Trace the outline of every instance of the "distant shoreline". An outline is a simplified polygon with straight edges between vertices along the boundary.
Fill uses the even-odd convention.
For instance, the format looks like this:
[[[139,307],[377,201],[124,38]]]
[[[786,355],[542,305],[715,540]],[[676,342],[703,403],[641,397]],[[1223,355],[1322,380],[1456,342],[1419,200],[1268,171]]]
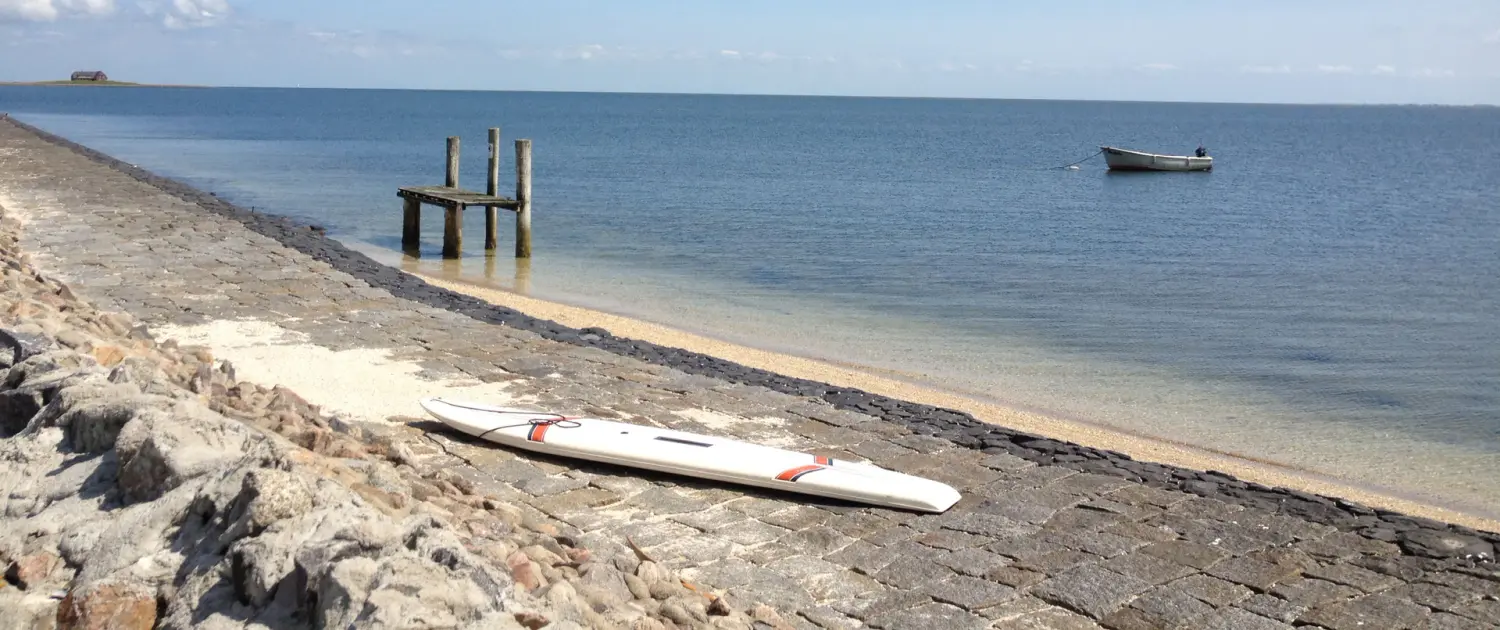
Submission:
[[[180,88],[184,87],[199,88],[214,87],[205,85],[169,84],[140,83],[120,81],[83,81],[61,80],[52,80],[48,81],[0,81],[0,86],[42,86],[97,87],[167,87]]]
[[[86,85],[124,87],[256,89],[273,90],[388,91],[478,93],[555,94],[649,96],[734,97],[769,98],[818,98],[841,99],[1037,102],[1056,103],[1089,103],[1159,105],[1217,105],[1285,107],[1339,107],[1497,109],[1500,103],[1452,103],[1411,101],[1379,102],[1309,101],[1305,102],[1245,101],[1213,101],[1065,98],[1039,97],[914,96],[904,95],[733,92],[680,92],[533,88],[409,87],[262,85],[163,84],[119,82],[75,82],[67,80],[48,81],[0,81],[0,86],[71,86]]]

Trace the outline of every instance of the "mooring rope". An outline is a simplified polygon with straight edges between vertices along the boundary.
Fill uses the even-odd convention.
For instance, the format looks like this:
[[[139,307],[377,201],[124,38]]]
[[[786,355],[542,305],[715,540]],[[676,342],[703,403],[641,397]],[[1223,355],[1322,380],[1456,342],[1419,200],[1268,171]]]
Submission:
[[[485,431],[477,437],[482,438],[492,432],[514,427],[545,425],[566,428],[576,428],[582,425],[576,418],[552,413],[515,410],[502,410],[469,406],[438,399],[445,404],[464,409],[500,414],[525,415],[535,415],[548,416],[548,419],[533,419],[521,423],[494,427]]]
[[[1078,165],[1095,157],[1103,153],[1104,149],[1100,149],[1099,151],[1085,158],[1072,163],[1056,167],[1043,170],[1066,169]]]

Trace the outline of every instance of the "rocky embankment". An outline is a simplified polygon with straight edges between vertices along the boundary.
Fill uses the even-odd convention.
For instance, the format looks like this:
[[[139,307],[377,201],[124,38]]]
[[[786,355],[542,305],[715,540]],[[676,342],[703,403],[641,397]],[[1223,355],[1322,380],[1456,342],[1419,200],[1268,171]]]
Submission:
[[[0,218],[0,342],[0,568],[0,628],[371,627],[474,628],[746,628],[757,622],[785,628],[775,612],[762,606],[738,611],[727,598],[687,583],[652,561],[638,557],[597,558],[551,525],[512,505],[478,494],[465,479],[445,470],[421,470],[399,443],[381,439],[380,432],[327,416],[291,391],[237,380],[232,365],[215,359],[211,349],[158,341],[127,315],[96,310],[63,285],[40,274],[18,248],[16,221]]]

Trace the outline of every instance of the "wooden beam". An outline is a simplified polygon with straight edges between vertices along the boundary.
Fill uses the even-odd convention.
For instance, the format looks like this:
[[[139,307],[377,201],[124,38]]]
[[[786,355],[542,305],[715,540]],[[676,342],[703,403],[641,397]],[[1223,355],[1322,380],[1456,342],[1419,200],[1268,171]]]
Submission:
[[[403,250],[411,251],[420,249],[420,224],[421,202],[414,198],[403,198],[403,221],[402,244]]]
[[[458,188],[459,176],[459,169],[460,141],[458,136],[447,137],[447,154],[446,181],[445,185],[449,188]]]
[[[509,210],[513,210],[518,206],[514,199],[502,197],[491,197],[478,192],[468,191],[437,186],[426,187],[422,186],[398,187],[398,196],[405,198],[414,198],[425,204],[443,206],[450,205],[456,203],[466,206],[485,205],[492,205]]]
[[[487,187],[486,194],[492,198],[498,195],[500,155],[500,127],[489,128],[489,158]],[[492,253],[497,247],[498,214],[499,208],[492,206],[486,206],[485,211],[486,222],[484,250],[488,253]]]
[[[532,144],[530,139],[518,139],[515,144],[516,150],[517,189],[516,201],[518,205],[516,216],[515,258],[531,258],[532,161]]]
[[[451,205],[446,207],[445,218],[445,227],[442,257],[446,259],[455,259],[459,257],[462,249],[462,235],[461,231],[462,217],[462,205]]]

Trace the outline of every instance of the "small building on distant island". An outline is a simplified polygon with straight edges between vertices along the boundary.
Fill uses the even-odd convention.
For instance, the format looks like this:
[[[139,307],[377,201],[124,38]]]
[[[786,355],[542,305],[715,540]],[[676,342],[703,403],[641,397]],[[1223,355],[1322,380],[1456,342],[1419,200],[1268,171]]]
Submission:
[[[71,76],[71,81],[95,81],[99,82],[108,81],[106,73],[102,71],[75,71]]]

